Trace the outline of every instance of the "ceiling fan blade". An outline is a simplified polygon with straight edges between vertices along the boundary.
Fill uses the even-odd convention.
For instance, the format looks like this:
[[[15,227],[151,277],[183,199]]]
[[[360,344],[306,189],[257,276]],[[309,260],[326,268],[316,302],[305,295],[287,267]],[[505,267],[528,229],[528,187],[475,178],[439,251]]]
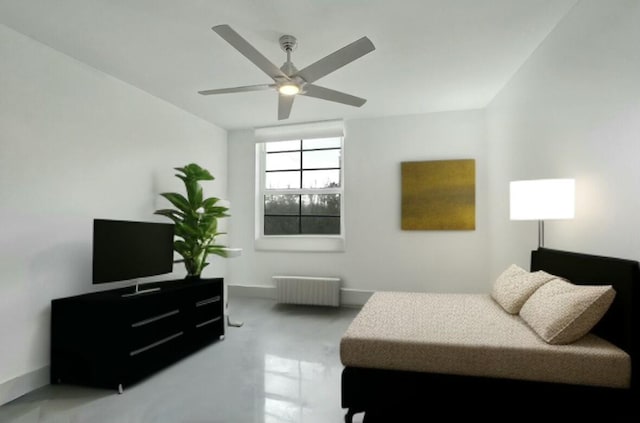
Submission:
[[[374,50],[375,46],[367,37],[363,37],[358,40],[321,59],[299,71],[297,75],[303,78],[306,82],[311,83],[357,59]]]
[[[199,94],[204,95],[220,94],[242,92],[243,92],[268,90],[277,86],[274,84],[259,84],[261,85],[256,85],[235,87],[229,88],[198,91]]]
[[[278,101],[278,120],[283,120],[288,118],[290,114],[295,96],[293,95],[285,95],[279,94]]]
[[[235,48],[243,55],[273,79],[280,78],[284,78],[288,80],[288,76],[250,44],[234,30],[228,25],[219,25],[211,28],[214,31]]]
[[[367,100],[359,97],[311,84],[307,84],[304,88],[304,92],[301,95],[317,98],[340,103],[352,106],[359,107],[365,104]]]

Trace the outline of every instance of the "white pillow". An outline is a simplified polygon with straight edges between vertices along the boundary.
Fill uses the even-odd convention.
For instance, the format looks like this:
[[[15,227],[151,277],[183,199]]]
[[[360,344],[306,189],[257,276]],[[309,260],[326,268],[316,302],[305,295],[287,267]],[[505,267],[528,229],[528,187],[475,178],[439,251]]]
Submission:
[[[561,279],[555,279],[540,287],[526,302],[519,313],[522,318],[542,339],[551,344],[565,344],[572,343],[588,333],[604,315],[609,308],[616,294],[615,290],[609,285],[576,285]]]
[[[530,296],[541,286],[556,277],[543,271],[529,272],[513,264],[498,277],[494,283],[491,295],[494,300],[507,312],[511,314],[517,314]]]

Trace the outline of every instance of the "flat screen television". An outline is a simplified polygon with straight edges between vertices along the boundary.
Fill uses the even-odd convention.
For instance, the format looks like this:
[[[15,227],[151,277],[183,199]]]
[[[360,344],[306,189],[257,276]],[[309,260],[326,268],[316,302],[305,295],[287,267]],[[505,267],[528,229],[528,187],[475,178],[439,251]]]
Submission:
[[[127,280],[170,273],[173,271],[173,253],[174,225],[169,223],[145,222],[103,219],[94,219],[93,225],[92,272],[93,283],[97,284]],[[139,287],[136,283],[136,292]]]

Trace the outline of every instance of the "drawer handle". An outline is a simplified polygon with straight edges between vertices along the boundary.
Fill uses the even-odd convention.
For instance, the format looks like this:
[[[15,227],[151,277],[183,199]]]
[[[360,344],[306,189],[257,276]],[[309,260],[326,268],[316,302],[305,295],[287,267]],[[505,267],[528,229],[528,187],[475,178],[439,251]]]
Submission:
[[[183,332],[181,331],[158,341],[141,348],[130,352],[129,354],[130,356],[134,356],[151,349],[161,345],[183,335]]]
[[[177,314],[180,313],[180,309],[176,309],[160,315],[159,315],[143,320],[131,324],[131,328],[135,328],[146,325],[151,323]]]
[[[209,298],[199,301],[196,302],[196,307],[200,307],[203,306],[220,301],[220,296],[217,296]]]
[[[218,317],[202,322],[195,325],[196,328],[200,328],[207,325],[211,324],[220,320],[222,316],[218,316]]]

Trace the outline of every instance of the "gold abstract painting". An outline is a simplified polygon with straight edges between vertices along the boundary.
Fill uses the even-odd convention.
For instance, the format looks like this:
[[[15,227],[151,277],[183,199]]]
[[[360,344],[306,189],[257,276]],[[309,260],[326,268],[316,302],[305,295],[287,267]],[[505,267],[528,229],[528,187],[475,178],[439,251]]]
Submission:
[[[475,230],[475,160],[471,159],[462,160],[450,160],[407,162],[402,162],[401,166],[402,178],[402,230]]]

